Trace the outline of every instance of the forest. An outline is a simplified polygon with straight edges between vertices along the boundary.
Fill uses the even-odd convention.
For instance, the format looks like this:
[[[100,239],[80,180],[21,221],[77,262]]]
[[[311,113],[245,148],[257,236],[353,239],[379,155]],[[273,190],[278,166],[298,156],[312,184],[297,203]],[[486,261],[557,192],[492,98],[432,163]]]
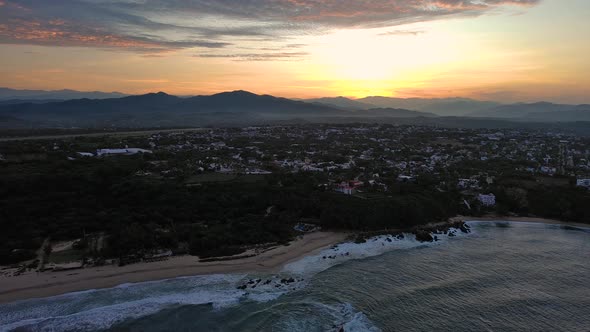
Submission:
[[[422,223],[445,220],[457,213],[456,194],[443,193],[415,184],[401,184],[397,192],[375,199],[361,199],[325,190],[320,185],[321,177],[310,174],[275,174],[266,176],[240,177],[233,181],[201,183],[197,186],[189,186],[181,179],[156,179],[134,176],[134,172],[142,167],[146,161],[142,156],[79,160],[75,162],[55,160],[22,163],[4,164],[0,176],[0,264],[8,264],[32,258],[44,240],[49,237],[52,241],[78,239],[90,234],[105,233],[109,243],[97,255],[117,258],[163,248],[172,248],[179,253],[186,252],[203,257],[241,252],[244,246],[268,243],[285,243],[294,237],[293,226],[303,219],[316,223],[325,229],[342,230],[371,230],[391,228],[405,228]]]

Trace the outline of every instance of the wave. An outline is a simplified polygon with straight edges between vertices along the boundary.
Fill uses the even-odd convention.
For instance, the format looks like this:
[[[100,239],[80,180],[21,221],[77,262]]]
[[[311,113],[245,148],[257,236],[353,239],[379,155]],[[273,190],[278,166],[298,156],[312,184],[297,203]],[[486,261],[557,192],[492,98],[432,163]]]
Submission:
[[[344,303],[332,305],[316,302],[307,301],[309,302],[302,302],[290,303],[290,310],[281,310],[281,319],[272,325],[272,331],[286,331],[290,332],[307,331],[314,331],[320,329],[324,331],[345,332],[380,332],[381,330],[363,313],[355,309],[351,303]]]
[[[336,245],[329,249],[323,250],[318,254],[305,257],[298,261],[288,264],[283,268],[282,272],[303,275],[313,275],[350,260],[367,258],[381,255],[392,250],[407,249],[422,247],[439,245],[445,243],[451,238],[465,236],[466,234],[455,228],[450,228],[448,233],[432,234],[436,240],[432,242],[423,242],[417,241],[415,234],[404,233],[400,236],[386,235],[376,236],[368,239],[363,243],[355,243],[349,242]],[[467,234],[474,234],[472,230]]]
[[[72,293],[44,299],[22,301],[11,304],[0,306],[0,331],[9,331],[15,329],[36,331],[51,330],[65,331],[72,330],[90,330],[105,329],[123,321],[129,319],[139,318],[156,313],[167,307],[182,305],[190,305],[209,304],[216,308],[221,308],[237,304],[246,292],[236,289],[236,284],[245,277],[242,275],[212,275],[173,279],[161,281],[122,285],[114,288]]]
[[[285,266],[279,274],[271,276],[234,275],[230,274],[187,277],[122,285],[112,288],[83,291],[47,298],[21,301],[0,306],[0,331],[22,330],[31,331],[57,330],[62,331],[84,331],[106,329],[122,322],[155,314],[163,309],[186,305],[210,305],[217,310],[238,305],[243,301],[266,302],[274,300],[283,295],[306,287],[308,280],[316,274],[332,267],[350,260],[376,256],[392,250],[437,245],[447,242],[450,238],[466,235],[457,229],[451,229],[445,234],[435,234],[437,241],[430,243],[418,242],[413,234],[404,234],[400,236],[377,236],[369,239],[364,243],[343,243],[322,251],[318,254],[306,257]],[[323,308],[332,315],[340,311],[341,325],[345,331],[378,331],[365,328],[371,324],[362,313],[353,311],[351,307],[347,306],[335,308],[330,306]]]

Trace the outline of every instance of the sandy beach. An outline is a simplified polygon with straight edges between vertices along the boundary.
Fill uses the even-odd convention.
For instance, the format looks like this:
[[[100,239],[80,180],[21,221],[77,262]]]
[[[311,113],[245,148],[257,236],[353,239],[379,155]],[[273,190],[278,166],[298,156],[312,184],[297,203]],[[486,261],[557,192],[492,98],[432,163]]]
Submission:
[[[112,265],[75,270],[55,272],[27,272],[16,277],[0,276],[0,303],[6,303],[26,299],[47,297],[84,290],[115,287],[121,284],[161,280],[178,277],[199,275],[237,273],[272,273],[280,271],[282,267],[287,264],[318,252],[335,244],[345,241],[349,234],[345,233],[323,232],[315,232],[299,238],[288,245],[276,247],[252,257],[224,261],[200,262],[198,257],[190,256],[173,257],[165,261],[146,263],[141,263],[120,267]],[[573,223],[541,218],[521,217],[511,217],[488,215],[481,217],[457,216],[450,219],[451,222],[462,221],[495,221],[528,222],[551,224],[560,224],[581,227],[590,227],[588,224]]]
[[[200,262],[198,258],[193,256],[186,256],[174,257],[165,261],[149,263],[140,263],[121,267],[115,266],[105,266],[58,272],[27,272],[19,276],[14,277],[0,276],[0,303],[6,303],[25,299],[46,297],[84,290],[114,287],[122,284],[161,280],[171,278],[187,276],[212,274],[266,272],[278,272],[284,265],[322,250],[345,240],[348,234],[344,233],[322,232],[315,232],[304,236],[285,246],[280,246],[262,253],[257,256],[228,261]]]

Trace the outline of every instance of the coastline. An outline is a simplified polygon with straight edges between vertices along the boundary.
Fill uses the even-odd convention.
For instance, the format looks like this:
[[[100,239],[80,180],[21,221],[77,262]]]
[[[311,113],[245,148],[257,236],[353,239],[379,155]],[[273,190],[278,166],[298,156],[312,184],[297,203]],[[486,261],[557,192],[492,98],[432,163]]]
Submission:
[[[347,239],[348,233],[316,232],[304,236],[293,241],[287,245],[274,248],[252,257],[225,261],[199,262],[199,258],[194,256],[185,256],[173,257],[166,261],[147,263],[140,263],[121,267],[115,266],[102,266],[69,271],[51,272],[28,272],[16,277],[0,276],[0,304],[29,299],[49,297],[74,292],[113,287],[128,283],[134,283],[163,280],[172,278],[201,275],[247,273],[266,273],[277,272],[287,264],[330,247]]]
[[[303,236],[283,246],[279,246],[250,257],[236,259],[205,262],[199,262],[199,258],[194,256],[183,256],[173,257],[165,261],[146,263],[144,262],[120,267],[112,265],[57,272],[28,272],[16,277],[0,276],[0,304],[30,299],[50,297],[75,292],[114,287],[124,284],[156,281],[182,277],[202,275],[226,274],[263,273],[278,273],[286,265],[317,253],[334,245],[345,242],[349,239],[350,233],[322,232],[315,232]],[[456,222],[479,221],[495,221],[518,222],[565,225],[589,228],[590,224],[585,224],[548,219],[528,217],[506,217],[491,215],[480,217],[457,216],[449,219],[450,223]]]

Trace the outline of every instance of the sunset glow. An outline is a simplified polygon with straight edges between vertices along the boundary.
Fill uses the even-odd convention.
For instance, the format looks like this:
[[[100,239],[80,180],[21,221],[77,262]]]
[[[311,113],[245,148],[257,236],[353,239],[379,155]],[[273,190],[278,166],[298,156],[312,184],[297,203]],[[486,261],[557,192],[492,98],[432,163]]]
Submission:
[[[162,90],[172,94],[185,95],[205,94],[238,89],[296,98],[331,96],[363,97],[373,95],[408,97],[468,97],[509,101],[543,100],[581,103],[590,101],[590,22],[586,19],[590,13],[590,4],[583,0],[404,1],[398,0],[328,1],[250,1],[246,4],[228,1],[56,1],[1,0],[0,8],[0,86],[22,89],[65,89],[115,91],[130,93],[142,93]]]

